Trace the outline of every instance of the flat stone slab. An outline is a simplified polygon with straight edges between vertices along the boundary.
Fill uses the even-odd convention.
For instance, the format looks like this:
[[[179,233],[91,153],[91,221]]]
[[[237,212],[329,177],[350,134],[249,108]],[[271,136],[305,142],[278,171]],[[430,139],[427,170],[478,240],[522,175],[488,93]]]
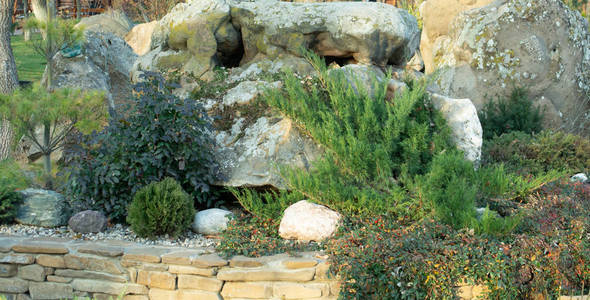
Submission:
[[[167,253],[161,256],[162,263],[181,265],[191,265],[194,260],[206,252],[203,250],[185,250],[181,251],[178,251]]]
[[[215,254],[206,254],[208,255],[203,255],[196,258],[192,261],[192,265],[198,267],[206,268],[215,267],[219,267],[224,266],[228,264],[228,260],[222,259],[219,255]]]
[[[15,252],[26,253],[54,254],[65,254],[69,253],[69,249],[64,246],[64,244],[57,243],[57,242],[37,240],[25,240],[20,242],[19,242],[12,246],[12,250]]]
[[[315,268],[292,270],[281,270],[270,268],[262,268],[258,269],[222,269],[217,273],[217,278],[224,281],[296,281],[301,282],[310,281],[314,278],[315,272]]]
[[[35,262],[35,257],[31,255],[27,254],[0,254],[0,263],[18,264],[25,265],[31,264]]]
[[[96,255],[100,256],[111,257],[117,257],[123,255],[123,251],[124,252],[122,247],[115,246],[101,245],[84,245],[77,248],[78,252],[83,253]]]
[[[123,255],[123,260],[129,260],[145,262],[152,263],[161,263],[161,256],[169,252],[171,249],[163,248],[148,248],[144,247],[140,248],[133,247],[131,248],[126,248]]]

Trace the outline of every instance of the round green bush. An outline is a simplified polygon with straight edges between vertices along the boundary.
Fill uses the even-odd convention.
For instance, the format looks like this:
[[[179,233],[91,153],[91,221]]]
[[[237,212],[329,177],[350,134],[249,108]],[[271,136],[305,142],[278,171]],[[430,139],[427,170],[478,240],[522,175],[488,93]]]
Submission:
[[[132,230],[140,237],[154,238],[157,236],[167,234],[173,238],[178,237],[183,231],[189,227],[195,214],[192,198],[184,191],[179,183],[172,178],[167,178],[160,182],[153,182],[139,190],[135,195],[128,209],[127,221],[131,226]]]

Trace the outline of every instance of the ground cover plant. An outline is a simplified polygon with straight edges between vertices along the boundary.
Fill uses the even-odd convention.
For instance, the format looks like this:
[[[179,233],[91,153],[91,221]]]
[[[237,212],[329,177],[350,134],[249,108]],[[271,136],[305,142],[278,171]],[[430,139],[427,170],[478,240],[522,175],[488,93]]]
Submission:
[[[257,256],[289,251],[289,243],[277,243],[277,228],[283,209],[302,199],[325,205],[342,213],[346,219],[336,236],[324,242],[304,245],[313,249],[323,249],[331,258],[333,275],[340,276],[343,284],[340,299],[454,299],[460,283],[486,285],[489,299],[530,299],[542,294],[551,299],[561,295],[588,293],[589,282],[590,216],[586,213],[589,203],[588,184],[574,184],[562,179],[572,174],[572,165],[581,162],[587,166],[583,155],[577,157],[578,150],[565,152],[563,157],[548,156],[547,152],[540,150],[530,159],[544,161],[544,167],[530,172],[518,172],[521,161],[502,157],[489,149],[504,150],[502,136],[487,141],[484,163],[477,170],[453,145],[444,120],[431,106],[423,82],[408,82],[408,90],[392,99],[386,98],[384,85],[376,81],[372,96],[365,91],[352,89],[348,79],[327,70],[320,58],[308,54],[308,58],[318,72],[319,77],[303,79],[286,72],[282,89],[268,91],[263,98],[267,105],[293,119],[302,130],[324,147],[326,154],[307,171],[284,166],[279,168],[288,189],[280,191],[266,191],[258,189],[231,189],[247,213],[233,220],[217,249],[225,253]],[[579,137],[546,133],[534,135],[522,133],[531,139],[538,139],[541,145],[535,147],[584,145]]]

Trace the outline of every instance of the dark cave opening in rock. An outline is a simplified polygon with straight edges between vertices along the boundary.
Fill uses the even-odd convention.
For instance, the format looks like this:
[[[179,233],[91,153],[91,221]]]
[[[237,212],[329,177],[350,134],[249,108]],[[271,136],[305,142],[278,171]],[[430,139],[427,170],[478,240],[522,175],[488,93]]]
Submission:
[[[327,66],[331,65],[336,64],[341,67],[350,64],[355,64],[358,62],[351,56],[346,57],[332,56],[323,56],[319,55],[325,60]]]

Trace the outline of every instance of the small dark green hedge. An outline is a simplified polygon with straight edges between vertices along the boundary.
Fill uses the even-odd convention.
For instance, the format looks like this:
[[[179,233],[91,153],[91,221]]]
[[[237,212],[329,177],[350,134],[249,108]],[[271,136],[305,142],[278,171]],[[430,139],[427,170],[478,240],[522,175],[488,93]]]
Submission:
[[[193,219],[195,212],[192,199],[173,178],[167,178],[162,181],[152,183],[141,189],[136,193],[128,210],[127,222],[131,225],[132,230],[140,237],[154,238],[157,236],[167,234],[171,237],[176,238],[189,227]]]

